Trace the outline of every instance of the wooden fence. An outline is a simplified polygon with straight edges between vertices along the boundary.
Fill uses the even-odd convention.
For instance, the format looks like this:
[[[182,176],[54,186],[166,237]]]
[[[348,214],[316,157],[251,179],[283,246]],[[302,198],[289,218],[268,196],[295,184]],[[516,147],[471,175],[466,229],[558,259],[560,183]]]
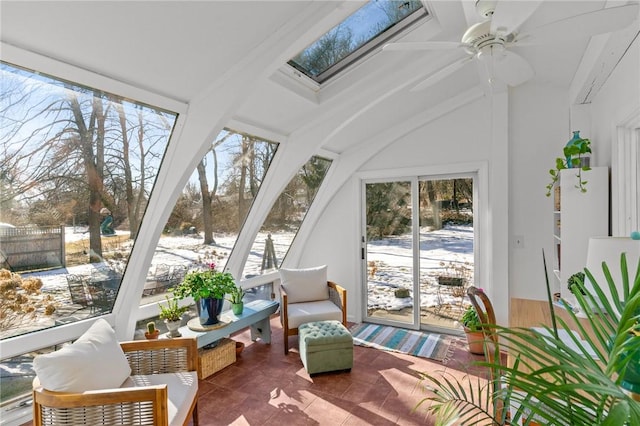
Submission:
[[[65,254],[65,233],[64,226],[50,227],[30,227],[0,228],[0,267],[15,271],[26,271],[66,267]]]

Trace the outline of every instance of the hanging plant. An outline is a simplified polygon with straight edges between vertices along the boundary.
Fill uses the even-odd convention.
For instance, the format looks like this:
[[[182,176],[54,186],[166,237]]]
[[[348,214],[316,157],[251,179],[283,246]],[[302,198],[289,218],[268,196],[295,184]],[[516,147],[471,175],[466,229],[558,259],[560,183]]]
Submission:
[[[556,158],[555,163],[555,169],[550,169],[551,181],[546,187],[547,191],[545,196],[550,197],[553,188],[559,179],[561,170],[566,169],[576,169],[576,175],[578,182],[575,187],[583,193],[587,191],[586,187],[587,181],[582,179],[582,171],[586,171],[590,170],[589,164],[584,161],[587,155],[592,153],[590,146],[591,143],[589,139],[579,137],[579,132],[575,131],[573,137],[563,149],[564,158],[560,157]]]

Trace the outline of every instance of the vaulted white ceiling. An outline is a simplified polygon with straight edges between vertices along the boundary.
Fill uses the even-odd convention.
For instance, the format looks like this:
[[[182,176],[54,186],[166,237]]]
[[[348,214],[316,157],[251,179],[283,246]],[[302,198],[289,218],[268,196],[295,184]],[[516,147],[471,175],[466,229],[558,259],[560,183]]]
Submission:
[[[376,132],[481,84],[474,66],[464,67],[423,91],[410,92],[415,84],[459,57],[459,52],[441,51],[384,52],[380,49],[319,90],[299,82],[279,70],[285,61],[364,3],[360,1],[206,1],[202,2],[166,1],[87,2],[65,1],[1,1],[1,38],[4,43],[76,66],[187,104],[191,103],[203,93],[225,85],[240,70],[252,64],[251,59],[259,55],[266,44],[279,46],[280,57],[275,57],[269,71],[261,74],[248,96],[244,96],[230,114],[233,118],[284,136],[318,131],[325,135],[322,148],[339,153],[360,142]],[[542,82],[560,87],[569,87],[589,39],[568,42],[559,39],[551,45],[513,48],[531,63],[536,73],[533,80],[524,84]],[[425,2],[432,17],[394,41],[458,40],[469,25],[479,20],[471,0]],[[527,21],[532,25],[551,21],[604,7],[602,1],[544,1]]]

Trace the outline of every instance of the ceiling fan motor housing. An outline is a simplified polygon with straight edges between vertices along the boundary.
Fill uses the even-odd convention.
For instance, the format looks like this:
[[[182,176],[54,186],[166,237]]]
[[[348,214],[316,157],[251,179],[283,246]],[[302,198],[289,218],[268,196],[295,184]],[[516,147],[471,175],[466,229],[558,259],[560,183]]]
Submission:
[[[461,41],[466,50],[469,54],[474,54],[478,52],[483,48],[487,46],[496,44],[504,47],[506,41],[503,36],[492,34],[490,32],[491,21],[487,20],[473,25],[467,29],[463,36]]]

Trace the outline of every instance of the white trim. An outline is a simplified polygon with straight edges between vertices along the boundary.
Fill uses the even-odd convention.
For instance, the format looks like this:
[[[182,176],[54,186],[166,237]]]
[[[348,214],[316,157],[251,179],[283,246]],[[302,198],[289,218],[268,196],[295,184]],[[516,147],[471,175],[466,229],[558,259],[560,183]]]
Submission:
[[[420,242],[420,222],[419,187],[420,177],[413,177],[411,180],[411,195],[412,217],[412,244],[413,260],[412,264],[413,272],[412,277],[413,295],[421,295],[420,286]],[[413,327],[417,330],[421,328],[421,297],[414,297],[413,303],[412,314]]]
[[[274,142],[279,144],[286,143],[288,136],[275,130],[270,130],[259,124],[250,123],[250,120],[242,118],[231,118],[224,127],[239,132],[243,132],[270,142]]]
[[[78,67],[61,61],[19,48],[5,42],[0,42],[0,50],[2,54],[2,61],[37,72],[49,75],[55,78],[86,86],[121,96],[134,101],[146,104],[180,114],[184,114],[187,109],[187,102],[178,100],[134,86],[107,76]]]
[[[50,347],[56,345],[73,340],[84,333],[97,319],[102,318],[108,321],[114,327],[115,315],[112,313],[102,316],[89,318],[75,322],[50,328],[41,329],[30,333],[12,337],[2,340],[2,358],[5,359],[14,357],[37,349]]]
[[[382,179],[395,180],[403,177],[409,179],[407,176],[416,176],[423,177],[438,176],[439,179],[444,179],[458,177],[462,174],[469,173],[479,173],[482,169],[486,170],[488,167],[487,161],[475,161],[473,162],[466,162],[437,165],[421,166],[406,168],[389,169],[357,172],[356,175],[359,179],[365,180],[374,179]]]
[[[640,173],[638,169],[640,165],[640,109],[639,107],[617,125],[612,140],[611,196],[612,208],[611,214],[612,236],[629,236],[630,232],[640,230],[640,198],[637,193],[640,189]]]
[[[360,198],[360,221],[358,241],[361,250],[364,254],[364,259],[360,255],[361,268],[361,276],[357,287],[361,292],[357,299],[362,305],[361,310],[362,318],[386,325],[399,325],[416,330],[421,329],[420,314],[420,307],[413,306],[413,323],[386,320],[367,316],[368,295],[365,289],[368,281],[366,237],[366,184],[399,181],[407,181],[411,183],[412,199],[412,222],[419,225],[417,188],[420,180],[435,179],[472,178],[474,183],[473,188],[474,245],[474,285],[486,288],[491,286],[486,281],[485,271],[490,271],[490,265],[484,265],[488,257],[480,255],[482,251],[490,247],[489,220],[489,195],[488,170],[490,165],[485,161],[441,165],[367,171],[354,174],[359,182]],[[419,294],[419,256],[413,255],[413,285],[414,294]],[[413,253],[419,253],[419,226],[412,226],[413,241],[412,245]],[[433,327],[434,331],[451,333],[452,329]]]

